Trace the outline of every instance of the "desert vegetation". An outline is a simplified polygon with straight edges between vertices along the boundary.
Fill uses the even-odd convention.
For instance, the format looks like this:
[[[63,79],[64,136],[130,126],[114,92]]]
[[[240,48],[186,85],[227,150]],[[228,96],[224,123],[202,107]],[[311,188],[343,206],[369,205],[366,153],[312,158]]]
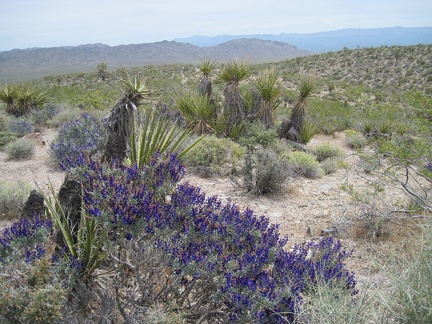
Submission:
[[[11,164],[32,158],[36,149],[30,135],[52,128],[57,129],[57,136],[49,145],[50,156],[65,177],[62,187],[36,190],[43,202],[42,212],[38,208],[29,216],[26,199],[33,184],[0,182],[0,215],[6,223],[0,233],[0,321],[16,323],[79,322],[160,323],[430,323],[432,269],[430,261],[432,231],[430,227],[432,172],[432,123],[431,45],[346,50],[260,65],[235,60],[224,65],[205,58],[199,66],[150,66],[113,70],[101,62],[93,72],[50,76],[24,84],[0,84],[0,99],[4,104],[0,114],[0,156]],[[203,185],[213,179],[229,179],[229,186],[254,202],[266,197],[272,201],[268,210],[307,183],[328,179],[337,172],[346,175],[338,189],[351,199],[342,215],[332,215],[332,225],[313,233],[308,227],[302,240],[286,236],[291,219],[273,219],[216,196],[187,179],[188,172],[196,175]],[[369,253],[362,250],[362,261],[355,263],[358,247],[368,244]],[[354,175],[367,185],[363,188],[348,180]],[[309,146],[318,135],[327,140]],[[393,247],[402,242],[406,253]],[[369,272],[366,276],[363,264],[368,262]]]

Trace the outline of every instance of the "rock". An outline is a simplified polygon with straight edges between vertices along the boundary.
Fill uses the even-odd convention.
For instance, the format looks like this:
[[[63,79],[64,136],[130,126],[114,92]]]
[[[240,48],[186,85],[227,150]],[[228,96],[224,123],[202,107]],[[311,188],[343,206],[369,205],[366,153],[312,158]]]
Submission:
[[[320,234],[322,235],[320,236],[330,236],[330,235],[335,237],[338,236],[338,231],[336,227],[330,227],[322,229]]]
[[[24,205],[22,213],[22,216],[30,218],[32,218],[36,215],[42,216],[44,213],[44,198],[42,194],[38,191],[34,189],[30,191],[30,194],[27,200]]]

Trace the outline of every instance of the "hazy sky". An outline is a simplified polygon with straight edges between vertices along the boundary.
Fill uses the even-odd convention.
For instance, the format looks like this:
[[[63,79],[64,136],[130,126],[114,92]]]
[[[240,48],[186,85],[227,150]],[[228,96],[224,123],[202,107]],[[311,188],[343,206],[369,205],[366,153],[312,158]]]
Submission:
[[[113,46],[121,44],[146,43],[196,35],[212,36],[222,34],[251,34],[308,33],[349,28],[372,28],[400,26],[405,27],[417,27],[432,26],[432,0],[295,0],[246,0],[140,0],[0,0],[0,52],[17,48],[40,47],[49,47],[95,43],[103,43]]]

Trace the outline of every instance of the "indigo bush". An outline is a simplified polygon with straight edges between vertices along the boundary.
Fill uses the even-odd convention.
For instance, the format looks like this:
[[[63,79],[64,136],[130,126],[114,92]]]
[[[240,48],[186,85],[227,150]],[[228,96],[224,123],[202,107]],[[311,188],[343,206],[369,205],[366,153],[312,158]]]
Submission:
[[[49,234],[52,224],[50,220],[42,219],[38,216],[35,216],[32,220],[24,217],[20,219],[4,229],[0,233],[0,259],[3,263],[7,261],[7,258],[13,255],[13,253],[17,253],[21,255],[26,262],[31,263],[45,255],[45,249],[43,245],[46,241]]]
[[[124,258],[123,264],[133,263],[135,277],[125,274],[128,280],[135,280],[142,296],[134,301],[141,307],[168,301],[174,302],[187,319],[195,321],[199,319],[216,322],[238,322],[283,323],[294,319],[301,306],[302,295],[321,278],[327,282],[343,282],[347,290],[355,292],[354,275],[346,270],[343,262],[351,254],[342,250],[340,242],[330,238],[295,246],[292,251],[284,251],[288,239],[280,236],[277,225],[271,224],[268,218],[254,215],[252,210],[241,211],[237,206],[230,202],[223,204],[216,196],[208,197],[198,188],[187,183],[178,184],[186,172],[175,155],[163,156],[156,154],[147,166],[141,168],[114,164],[109,165],[88,159],[80,159],[72,171],[82,179],[84,207],[87,214],[100,219],[109,232],[110,244],[124,253],[115,252],[115,259]],[[131,295],[122,298],[125,303],[131,303]]]
[[[10,131],[16,134],[20,137],[24,136],[33,132],[33,126],[30,121],[23,119],[16,119],[18,120],[11,121],[9,127]]]
[[[87,113],[83,113],[78,119],[69,122],[61,126],[59,130],[58,136],[54,142],[50,146],[50,152],[53,157],[58,160],[62,168],[66,170],[74,166],[82,155],[85,153],[92,154],[100,150],[106,142],[106,134],[102,123],[93,116]]]

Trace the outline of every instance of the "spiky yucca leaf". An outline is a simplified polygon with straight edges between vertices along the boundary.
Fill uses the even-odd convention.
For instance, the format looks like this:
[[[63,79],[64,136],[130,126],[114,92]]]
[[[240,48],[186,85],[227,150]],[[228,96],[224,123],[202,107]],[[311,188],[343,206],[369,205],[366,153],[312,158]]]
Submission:
[[[297,100],[305,100],[311,96],[315,90],[315,83],[314,79],[310,76],[303,76],[297,83],[298,95]]]
[[[216,66],[216,60],[211,61],[210,59],[206,58],[200,62],[199,68],[202,73],[206,76],[208,76]]]
[[[166,152],[175,153],[180,157],[187,153],[202,137],[184,149],[182,148],[182,144],[187,140],[190,134],[189,130],[181,128],[169,120],[162,117],[157,118],[153,112],[150,116],[145,117],[145,121],[139,128],[138,133],[132,132],[130,139],[130,145],[129,162],[142,167],[147,164],[155,153],[160,153],[162,154]]]
[[[250,67],[248,63],[244,61],[238,62],[240,61],[233,61],[233,62],[226,64],[223,68],[221,73],[217,74],[224,82],[230,83],[234,83],[238,84],[240,81],[244,80],[250,76]]]
[[[255,86],[258,92],[259,96],[259,102],[257,111],[255,117],[259,119],[265,126],[270,128],[274,126],[274,119],[273,110],[276,109],[279,103],[278,100],[282,92],[281,84],[277,82],[277,76],[273,70],[267,70],[260,74],[257,79]]]
[[[144,78],[137,79],[136,75],[133,79],[129,78],[125,79],[120,78],[120,80],[125,87],[125,92],[124,96],[134,103],[137,107],[143,98],[150,97],[157,94],[157,91],[151,90],[146,87],[147,80]]]
[[[186,121],[190,129],[195,133],[200,134],[204,134],[212,132],[214,128],[215,118],[215,106],[209,102],[205,96],[200,96],[197,92],[189,91],[184,93],[177,98],[176,104]]]
[[[266,70],[258,76],[256,80],[255,85],[263,100],[268,101],[272,105],[274,110],[277,106],[277,100],[282,92],[282,85],[278,82],[278,78],[274,70]]]
[[[77,242],[74,241],[75,229],[71,227],[68,215],[64,211],[58,198],[51,182],[49,184],[50,196],[43,194],[45,203],[46,214],[59,229],[59,233],[63,238],[67,246],[68,251],[72,257],[76,258],[81,264],[81,273],[84,282],[86,282],[106,257],[107,253],[102,248],[105,241],[106,231],[95,218],[88,215],[83,211],[82,217],[78,225],[77,234]]]
[[[43,92],[35,88],[31,85],[26,86],[22,85],[14,86],[9,86],[7,84],[0,89],[0,101],[4,102],[6,106],[6,113],[14,115],[17,117],[27,115],[33,110],[39,109],[46,103],[47,99],[45,92]]]

